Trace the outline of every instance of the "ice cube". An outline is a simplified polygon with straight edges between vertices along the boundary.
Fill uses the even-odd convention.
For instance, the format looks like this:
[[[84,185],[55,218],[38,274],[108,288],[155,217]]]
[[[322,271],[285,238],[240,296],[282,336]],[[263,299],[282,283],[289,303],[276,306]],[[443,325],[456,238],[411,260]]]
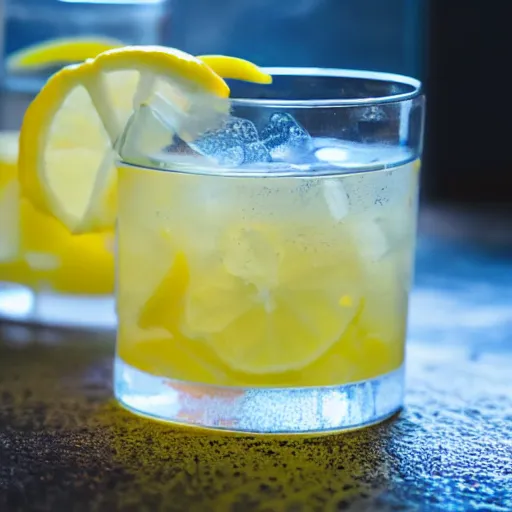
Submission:
[[[273,159],[281,159],[288,160],[293,159],[294,154],[308,149],[311,138],[308,132],[290,115],[286,113],[275,113],[271,115],[268,123],[262,130],[260,134],[260,138]]]
[[[270,153],[266,147],[261,141],[259,141],[248,144],[244,147],[245,151],[245,157],[244,162],[245,164],[252,163],[258,163],[271,162],[272,160]]]
[[[254,124],[248,120],[236,117],[229,117],[220,129],[207,132],[193,142],[189,142],[189,146],[197,152],[204,156],[214,159],[219,165],[234,166],[245,164],[271,161],[271,157],[269,152],[265,146],[259,139],[257,130]]]
[[[245,143],[250,143],[257,142],[259,139],[258,132],[255,125],[251,121],[241,118],[231,116],[224,124],[221,131],[226,131],[233,134],[237,136]]]
[[[360,217],[356,220],[352,220],[348,225],[352,229],[353,235],[361,255],[364,260],[369,262],[373,262],[381,260],[389,250],[389,244],[386,236],[379,222],[379,220],[368,215]]]
[[[227,131],[218,130],[213,132],[208,132],[192,143],[189,143],[190,147],[202,155],[214,159],[219,165],[236,166],[243,164],[245,157],[244,145],[242,141],[238,136]]]
[[[147,105],[142,105],[140,108],[136,109],[127,122],[123,135],[116,142],[116,149],[121,157],[129,161],[135,161],[140,162],[141,157],[157,154],[167,147],[173,139],[173,130],[157,112]]]
[[[366,108],[358,121],[358,129],[360,137],[362,141],[369,140],[375,140],[378,134],[386,130],[389,125],[389,117],[383,108],[376,106]]]
[[[266,232],[248,224],[246,224],[238,228],[228,229],[221,242],[221,246],[223,254],[223,262],[227,270],[233,275],[255,285],[260,289],[271,288],[277,284],[280,255],[279,249]]]
[[[338,222],[345,218],[349,211],[349,198],[340,180],[326,180],[323,182],[324,196],[329,210],[334,220]]]

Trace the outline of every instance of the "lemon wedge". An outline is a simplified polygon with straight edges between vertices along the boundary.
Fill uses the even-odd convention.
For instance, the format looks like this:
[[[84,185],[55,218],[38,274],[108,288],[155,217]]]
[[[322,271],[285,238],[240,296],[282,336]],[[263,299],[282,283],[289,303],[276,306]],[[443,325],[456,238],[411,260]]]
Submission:
[[[111,49],[123,46],[122,42],[112,38],[99,37],[80,37],[58,38],[48,40],[24,48],[11,54],[6,61],[6,69],[11,72],[22,71],[29,71],[83,61]]]
[[[139,319],[139,324],[143,329],[158,327],[164,322],[164,328],[171,332],[175,332],[179,324],[179,317],[182,313],[184,296],[186,292],[189,280],[189,276],[188,265],[186,257],[182,252],[178,252],[175,257],[169,271],[157,288],[154,294],[146,303],[141,312]]]
[[[223,264],[216,268],[206,268],[191,272],[190,283],[185,303],[183,329],[190,337],[204,340],[232,370],[250,374],[270,374],[301,370],[319,358],[338,341],[354,317],[360,305],[360,292],[356,285],[359,267],[356,255],[344,246],[344,256],[340,256],[341,250],[333,251],[326,250],[323,254],[312,253],[308,250],[310,243],[314,245],[316,234],[297,229],[292,224],[279,229],[269,225],[242,225],[229,230],[221,246]],[[303,236],[302,240],[289,234],[295,231]]]
[[[357,285],[361,270],[356,251],[337,232],[324,242],[332,244],[322,254],[308,249],[320,240],[313,229],[309,233],[292,224],[279,227],[263,224],[234,224],[228,228],[219,246],[220,264],[214,265],[210,259],[201,263],[202,255],[189,248],[177,255],[167,274],[142,309],[139,321],[140,328],[164,328],[173,336],[184,336],[190,340],[201,341],[231,370],[244,375],[269,375],[301,370],[319,359],[341,338],[361,307],[361,290]],[[341,239],[345,241],[343,248],[334,246],[331,242]]]
[[[73,233],[97,232],[113,228],[117,211],[117,192],[114,145],[135,108],[143,104],[152,104],[165,118],[170,117],[177,133],[192,136],[212,127],[221,121],[229,111],[229,87],[208,63],[231,76],[262,81],[264,73],[255,66],[230,57],[202,60],[177,49],[154,46],[134,46],[109,50],[81,64],[66,67],[53,75],[27,110],[21,131],[19,169],[22,192],[38,209],[58,219]],[[241,71],[231,69],[241,67]]]

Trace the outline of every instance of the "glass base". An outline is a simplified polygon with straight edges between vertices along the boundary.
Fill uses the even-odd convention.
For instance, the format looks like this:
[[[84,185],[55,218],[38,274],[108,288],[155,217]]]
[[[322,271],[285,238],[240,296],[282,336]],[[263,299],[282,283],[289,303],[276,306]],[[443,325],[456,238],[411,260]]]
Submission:
[[[47,291],[37,292],[21,284],[0,282],[0,320],[22,323],[28,323],[70,328],[91,329],[115,329],[116,325],[115,304],[113,296],[67,295]]]
[[[374,379],[339,386],[292,388],[245,388],[225,387],[179,381],[150,375],[127,364],[117,357],[115,363],[114,390],[117,401],[132,412],[159,420],[178,424],[212,429],[251,433],[282,434],[328,433],[358,428],[379,422],[391,416],[401,408],[403,403],[404,375],[403,367]]]

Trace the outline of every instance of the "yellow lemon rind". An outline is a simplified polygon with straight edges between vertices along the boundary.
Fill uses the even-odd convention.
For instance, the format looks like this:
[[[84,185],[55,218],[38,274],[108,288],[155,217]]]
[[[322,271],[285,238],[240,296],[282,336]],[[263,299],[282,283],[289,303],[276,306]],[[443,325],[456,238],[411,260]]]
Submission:
[[[98,219],[88,222],[69,216],[46,181],[43,157],[52,120],[72,90],[80,86],[85,86],[89,91],[94,102],[93,87],[98,78],[110,71],[134,70],[164,77],[177,76],[198,87],[219,97],[229,97],[229,89],[221,77],[206,64],[192,56],[180,51],[163,47],[153,46],[149,47],[126,47],[110,50],[81,64],[68,66],[52,76],[26,111],[20,138],[19,174],[22,192],[38,209],[59,219],[73,232],[93,232],[111,228],[112,219],[105,219],[105,223]],[[113,135],[102,112],[98,112],[109,134]]]
[[[247,81],[262,84],[272,84],[272,76],[264,71],[258,66],[251,62],[240,58],[220,55],[202,55],[197,58],[205,63],[219,75],[226,79],[233,79]]]
[[[11,54],[6,61],[6,69],[11,72],[22,71],[30,71],[66,64],[80,62],[111,49],[121,47],[125,44],[121,41],[113,38],[97,37],[71,37],[67,38],[57,38],[49,40],[23,48]]]

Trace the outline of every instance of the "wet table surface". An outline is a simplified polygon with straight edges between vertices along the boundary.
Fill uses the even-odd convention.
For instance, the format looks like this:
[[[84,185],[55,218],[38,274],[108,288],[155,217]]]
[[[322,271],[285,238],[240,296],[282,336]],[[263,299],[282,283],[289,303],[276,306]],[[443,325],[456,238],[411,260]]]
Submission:
[[[496,236],[502,247],[429,236],[428,223],[439,225],[435,217],[428,219],[426,233],[419,241],[416,286],[412,301],[407,359],[406,407],[400,415],[378,426],[342,435],[306,439],[201,435],[138,418],[117,407],[110,396],[113,336],[0,325],[0,511],[323,511],[324,510],[512,511],[512,243],[502,243],[511,230]]]

